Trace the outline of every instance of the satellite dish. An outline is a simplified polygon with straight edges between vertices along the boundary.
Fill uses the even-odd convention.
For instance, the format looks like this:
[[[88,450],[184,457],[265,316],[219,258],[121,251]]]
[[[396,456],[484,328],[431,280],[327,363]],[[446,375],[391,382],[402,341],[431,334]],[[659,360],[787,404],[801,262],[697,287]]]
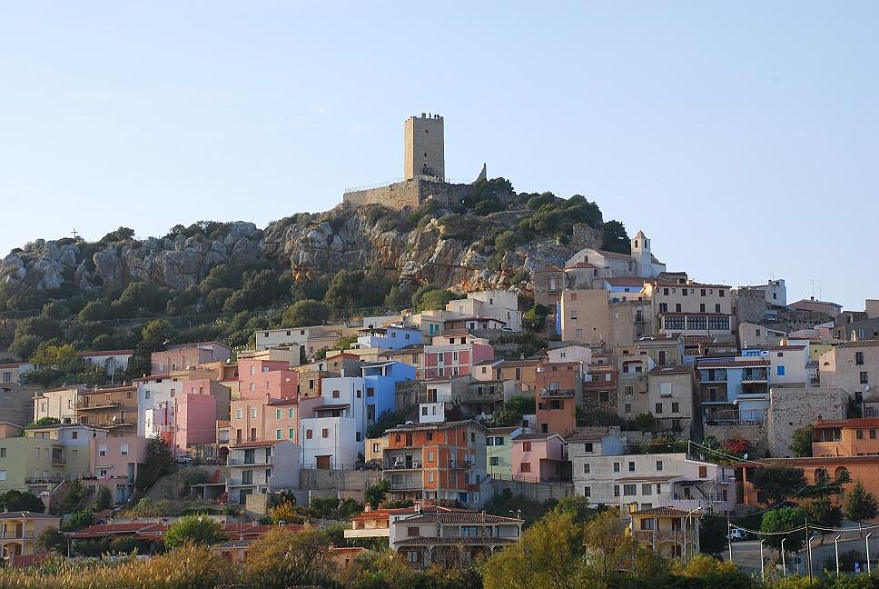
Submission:
[[[744,453],[743,458],[743,460],[747,460],[749,455],[747,454],[749,453]]]

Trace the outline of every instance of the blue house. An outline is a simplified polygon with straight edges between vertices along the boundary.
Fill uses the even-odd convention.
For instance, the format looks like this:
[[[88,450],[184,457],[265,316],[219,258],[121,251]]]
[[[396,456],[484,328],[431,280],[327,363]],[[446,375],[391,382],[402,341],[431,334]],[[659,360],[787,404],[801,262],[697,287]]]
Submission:
[[[416,374],[416,367],[397,361],[385,361],[383,362],[362,362],[361,367],[361,375],[364,381],[366,396],[367,423],[372,425],[383,412],[396,410],[395,396],[396,383],[409,380],[415,380]]]
[[[770,361],[757,355],[701,359],[696,362],[700,402],[702,407],[704,423],[728,423],[759,422],[763,420],[769,407],[769,383]]]
[[[423,343],[420,328],[411,326],[399,325],[392,325],[387,327],[369,328],[360,330],[361,334],[357,339],[357,348],[401,349],[407,346]]]

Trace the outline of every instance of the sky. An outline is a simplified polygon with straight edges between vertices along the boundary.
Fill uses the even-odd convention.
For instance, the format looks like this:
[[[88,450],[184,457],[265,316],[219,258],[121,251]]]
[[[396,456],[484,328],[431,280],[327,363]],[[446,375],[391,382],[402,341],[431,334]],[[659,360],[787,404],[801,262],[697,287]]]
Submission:
[[[472,181],[486,162],[489,177],[507,177],[518,192],[550,192],[565,198],[579,193],[598,204],[606,220],[621,220],[630,236],[643,229],[660,261],[698,281],[738,287],[784,278],[789,302],[812,296],[863,311],[865,298],[879,299],[879,250],[873,238],[879,221],[879,3],[872,1],[504,1],[165,1],[0,0],[0,256],[33,240],[73,236],[95,241],[120,226],[132,227],[137,237],[164,236],[172,226],[204,220],[251,221],[260,226],[298,212],[323,212],[341,203],[343,191],[402,178],[403,121],[424,111],[444,116],[446,175],[453,181]]]

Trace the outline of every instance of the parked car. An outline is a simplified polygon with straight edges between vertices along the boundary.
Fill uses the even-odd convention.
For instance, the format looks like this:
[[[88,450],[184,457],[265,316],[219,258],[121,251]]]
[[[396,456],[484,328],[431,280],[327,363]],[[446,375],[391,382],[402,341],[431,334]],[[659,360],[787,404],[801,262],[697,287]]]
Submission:
[[[382,466],[380,462],[374,459],[363,461],[357,460],[354,466],[355,470],[382,470]]]
[[[183,465],[188,465],[192,463],[193,461],[192,457],[191,457],[187,455],[179,455],[176,459],[176,463]]]
[[[745,530],[738,528],[733,528],[728,534],[728,539],[731,541],[743,541],[748,539],[748,534]]]

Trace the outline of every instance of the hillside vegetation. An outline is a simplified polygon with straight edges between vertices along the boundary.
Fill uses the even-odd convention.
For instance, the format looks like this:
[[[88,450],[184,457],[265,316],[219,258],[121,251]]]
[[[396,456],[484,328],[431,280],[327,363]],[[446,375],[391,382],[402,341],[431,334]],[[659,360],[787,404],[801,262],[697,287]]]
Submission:
[[[261,229],[250,223],[202,221],[186,227],[177,224],[162,238],[135,239],[135,230],[122,226],[93,243],[81,239],[35,240],[5,256],[0,267],[0,359],[41,359],[41,366],[63,366],[65,375],[81,373],[82,382],[100,381],[106,375],[75,363],[77,351],[134,349],[140,352],[130,368],[130,375],[140,376],[149,353],[171,342],[219,340],[233,347],[245,347],[258,329],[308,325],[413,307],[430,308],[463,293],[484,289],[516,289],[527,308],[531,295],[531,272],[548,263],[561,264],[577,249],[586,246],[628,253],[629,243],[623,223],[603,220],[599,206],[578,194],[564,200],[551,194],[515,193],[509,181],[499,178],[475,184],[470,196],[452,208],[443,208],[430,199],[414,210],[391,210],[375,205],[353,208],[342,205],[321,214],[299,213]],[[588,243],[570,243],[574,224],[587,226]],[[52,374],[35,375],[46,386],[54,384]]]

